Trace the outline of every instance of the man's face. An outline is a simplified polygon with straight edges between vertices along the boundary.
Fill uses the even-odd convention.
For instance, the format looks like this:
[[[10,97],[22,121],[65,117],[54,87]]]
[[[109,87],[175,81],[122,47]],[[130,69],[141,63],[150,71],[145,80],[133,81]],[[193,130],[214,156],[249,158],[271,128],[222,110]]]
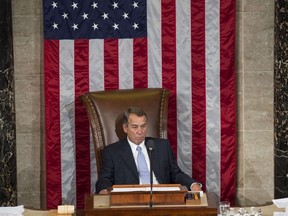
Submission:
[[[140,117],[134,114],[130,114],[128,118],[128,123],[127,125],[123,124],[123,129],[125,133],[127,133],[129,140],[136,144],[139,144],[144,141],[146,136],[147,130],[147,120],[145,116],[142,116]]]

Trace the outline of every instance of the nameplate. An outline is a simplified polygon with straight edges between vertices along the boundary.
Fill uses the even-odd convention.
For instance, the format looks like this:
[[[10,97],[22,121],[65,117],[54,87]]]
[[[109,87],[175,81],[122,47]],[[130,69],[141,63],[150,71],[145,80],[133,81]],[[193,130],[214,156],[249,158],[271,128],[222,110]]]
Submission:
[[[93,198],[93,208],[106,208],[110,206],[110,195],[94,195]]]
[[[196,192],[188,191],[185,196],[186,200],[186,205],[200,205],[201,203],[201,197],[202,197],[203,197],[203,193],[202,192],[202,196],[201,195],[200,192]]]

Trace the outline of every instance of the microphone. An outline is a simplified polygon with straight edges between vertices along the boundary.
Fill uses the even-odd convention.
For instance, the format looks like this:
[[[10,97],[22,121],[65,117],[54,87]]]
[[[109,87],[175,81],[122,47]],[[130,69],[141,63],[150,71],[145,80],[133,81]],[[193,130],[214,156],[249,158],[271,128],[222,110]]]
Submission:
[[[147,147],[149,153],[150,163],[150,201],[149,205],[151,209],[153,205],[152,199],[153,191],[153,179],[152,164],[152,151],[154,150],[155,146],[155,144],[153,140],[148,140],[147,143],[146,147]]]

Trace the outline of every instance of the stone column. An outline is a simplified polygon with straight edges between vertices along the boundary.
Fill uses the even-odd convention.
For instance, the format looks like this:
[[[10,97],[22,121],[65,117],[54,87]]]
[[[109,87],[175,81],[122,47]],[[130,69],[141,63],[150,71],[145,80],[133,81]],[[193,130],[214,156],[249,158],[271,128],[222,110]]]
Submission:
[[[14,206],[17,204],[16,179],[17,174],[16,171],[16,143],[15,120],[15,96],[13,58],[13,46],[12,27],[12,23],[11,0],[0,0],[0,206]]]
[[[288,196],[288,15],[288,0],[279,0],[275,2],[275,43],[274,54],[275,58],[274,69],[274,136],[275,149],[274,162],[275,176],[274,174],[275,182],[274,180],[275,187],[274,194],[276,198],[282,198]]]

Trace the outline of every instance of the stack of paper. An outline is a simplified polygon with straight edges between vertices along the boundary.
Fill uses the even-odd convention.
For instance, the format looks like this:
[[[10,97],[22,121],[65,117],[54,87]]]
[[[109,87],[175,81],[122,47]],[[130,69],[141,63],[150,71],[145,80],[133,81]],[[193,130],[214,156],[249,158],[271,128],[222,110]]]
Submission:
[[[21,216],[24,214],[22,214],[24,211],[24,206],[22,205],[18,206],[12,207],[0,207],[0,216]]]
[[[116,187],[115,189],[114,187],[112,192],[128,192],[145,191],[150,191],[151,188],[149,187],[130,187],[132,188],[128,187],[118,188]],[[153,187],[152,190],[155,191],[180,191],[180,188],[178,187]]]
[[[274,211],[273,216],[288,216],[288,212],[275,212]]]
[[[285,212],[275,212],[274,211],[273,216],[288,216],[288,198],[283,198],[281,199],[274,199],[273,202],[278,208],[285,208]]]

